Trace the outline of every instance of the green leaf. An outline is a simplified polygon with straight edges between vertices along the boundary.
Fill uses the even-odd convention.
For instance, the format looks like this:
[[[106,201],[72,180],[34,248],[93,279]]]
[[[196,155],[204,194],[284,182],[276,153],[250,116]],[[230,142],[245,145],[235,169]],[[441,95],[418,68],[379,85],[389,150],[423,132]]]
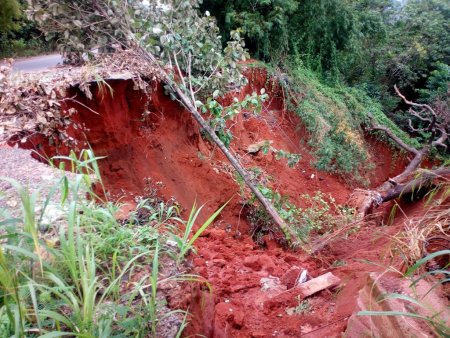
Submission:
[[[413,266],[408,269],[405,275],[406,277],[410,276],[419,268],[427,262],[435,258],[436,257],[444,255],[450,255],[450,250],[440,250],[442,251],[435,252],[426,256],[426,257],[417,261]]]
[[[397,311],[360,311],[356,314],[359,316],[403,316],[421,319],[425,320],[430,322],[432,320],[428,318],[414,313],[413,313]]]

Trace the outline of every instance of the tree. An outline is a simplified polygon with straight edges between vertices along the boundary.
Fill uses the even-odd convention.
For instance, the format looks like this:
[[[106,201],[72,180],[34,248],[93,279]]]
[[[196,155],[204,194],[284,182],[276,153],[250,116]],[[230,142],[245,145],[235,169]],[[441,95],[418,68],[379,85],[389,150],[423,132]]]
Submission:
[[[14,21],[19,18],[21,14],[20,10],[20,6],[17,0],[0,0],[0,34],[5,33],[18,28],[18,24]]]
[[[308,67],[321,73],[337,73],[338,67],[338,54],[350,47],[355,37],[355,29],[354,14],[347,2],[334,0],[264,0],[248,1],[234,0],[230,1],[210,0],[205,0],[202,6],[203,9],[211,11],[213,15],[218,16],[218,23],[222,33],[226,35],[230,30],[242,27],[245,37],[253,56],[267,60],[272,60],[276,62],[282,57],[294,55],[302,60]]]
[[[359,190],[354,193],[352,199],[358,201],[355,203],[360,216],[365,216],[375,206],[399,197],[406,194],[414,194],[423,188],[426,188],[434,178],[450,174],[450,167],[442,166],[434,170],[418,170],[425,157],[429,155],[433,148],[439,148],[448,149],[450,132],[450,113],[448,110],[444,111],[437,111],[427,104],[418,103],[408,100],[401,92],[395,85],[395,91],[400,98],[409,106],[409,113],[411,117],[409,120],[409,126],[412,132],[422,133],[427,137],[421,149],[408,145],[391,131],[387,126],[377,124],[370,116],[370,122],[369,131],[379,131],[385,133],[397,146],[414,156],[404,170],[398,175],[385,182],[374,191],[365,191]],[[419,121],[419,126],[414,126],[412,117]]]
[[[409,0],[402,6],[393,6],[392,2],[384,5],[382,0],[376,0],[382,5],[373,7],[370,2],[365,4],[362,0],[356,9],[360,14],[360,24],[368,23],[371,19],[376,19],[377,25],[373,26],[375,34],[363,35],[363,39],[370,38],[361,45],[357,58],[349,57],[345,70],[348,80],[352,84],[365,84],[371,95],[380,98],[387,111],[394,110],[400,101],[393,90],[395,84],[412,99],[418,99],[417,92],[424,87],[430,74],[438,68],[439,63],[449,64],[450,51],[448,46],[450,45],[450,7],[448,1],[442,0]],[[385,35],[378,35],[377,31],[381,33],[385,31]]]
[[[292,19],[295,17],[298,6],[298,0],[232,0],[228,1],[214,0],[204,0],[201,9],[210,11],[216,18],[219,26],[224,37],[228,37],[230,31],[241,28],[246,38],[246,44],[255,57],[263,59],[272,59],[275,55],[279,56],[288,53],[289,48]]]
[[[283,221],[273,206],[253,183],[247,172],[218,136],[215,131],[199,112],[199,107],[207,110],[208,106],[201,101],[211,97],[213,101],[218,95],[243,84],[245,80],[239,69],[237,62],[246,58],[246,53],[238,31],[232,32],[230,40],[222,53],[221,42],[215,20],[207,13],[200,15],[198,11],[198,0],[174,0],[142,2],[135,0],[125,1],[93,0],[73,1],[34,0],[31,5],[29,15],[39,22],[46,32],[62,32],[64,39],[63,45],[81,52],[90,49],[95,46],[123,48],[131,50],[151,69],[153,69],[164,83],[174,99],[178,100],[191,114],[201,127],[221,150],[273,219],[275,223],[286,236],[287,241],[296,241],[294,233]]]

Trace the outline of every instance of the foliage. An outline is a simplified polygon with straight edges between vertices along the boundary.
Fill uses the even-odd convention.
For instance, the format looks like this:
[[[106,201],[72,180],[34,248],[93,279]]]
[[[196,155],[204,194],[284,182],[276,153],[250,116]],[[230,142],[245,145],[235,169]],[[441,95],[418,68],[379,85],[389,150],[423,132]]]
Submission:
[[[218,90],[221,95],[227,87],[238,87],[246,81],[240,72],[237,62],[246,59],[246,52],[238,30],[231,32],[229,41],[223,50],[215,21],[207,12],[204,16],[198,12],[198,0],[178,0],[152,1],[147,4],[137,0],[112,2],[108,1],[82,1],[75,4],[71,1],[38,0],[34,2],[29,11],[29,16],[38,22],[47,35],[57,32],[62,34],[60,49],[65,54],[86,52],[88,56],[95,47],[103,51],[118,48],[137,50],[144,50],[158,58],[164,67],[169,64],[175,71],[170,75],[178,80],[183,91],[191,98],[194,94],[202,99],[209,97],[213,91]]]
[[[193,235],[192,233],[196,220],[203,207],[203,206],[197,209],[195,202],[192,208],[188,219],[186,223],[184,233],[182,238],[174,234],[172,237],[175,241],[179,249],[179,253],[177,259],[178,264],[183,260],[190,250],[193,250],[193,245],[196,240],[207,228],[215,219],[226,206],[230,202],[228,201],[223,205],[202,224],[197,231]]]
[[[379,104],[369,97],[362,90],[340,86],[329,86],[322,83],[314,74],[297,63],[286,67],[288,73],[282,74],[274,74],[279,78],[287,97],[291,99],[288,102],[289,108],[300,117],[304,126],[311,136],[308,141],[308,145],[312,147],[316,158],[315,166],[321,170],[335,173],[347,177],[351,173],[356,180],[362,180],[362,173],[369,167],[367,150],[364,142],[362,126],[369,121],[367,117],[370,112],[377,121],[388,123],[393,131],[408,143],[413,141],[386,117]]]
[[[392,56],[390,61],[387,66],[387,70],[391,74],[391,83],[394,81],[402,87],[408,85],[414,87],[418,83],[428,76],[435,66],[436,62],[449,63],[449,52],[450,38],[448,33],[450,29],[450,6],[447,1],[437,0],[424,1],[416,0],[412,0],[407,2],[405,6],[399,12],[399,20],[394,22],[388,45]],[[397,35],[401,35],[401,40]]]
[[[401,300],[405,303],[407,312],[393,311],[361,311],[357,315],[411,317],[427,323],[439,337],[449,337],[450,329],[446,324],[442,314],[435,311],[424,298],[435,288],[450,281],[450,265],[449,261],[450,253],[448,249],[450,210],[448,206],[450,199],[450,180],[443,178],[427,195],[425,204],[427,211],[419,217],[410,218],[403,231],[394,237],[394,245],[392,255],[396,257],[402,257],[406,272],[402,272],[392,267],[390,269],[399,274],[410,283],[406,292],[381,295],[377,301],[381,302],[391,299]],[[419,287],[424,280],[430,283],[424,287]]]
[[[415,90],[424,87],[429,76],[438,66],[439,62],[449,64],[449,33],[450,8],[447,1],[439,0],[422,1],[418,0],[407,1],[403,6],[394,6],[393,2],[379,1],[361,1],[356,8],[363,23],[368,21],[364,18],[369,12],[371,17],[376,18],[376,24],[373,28],[372,34],[363,35],[362,43],[358,44],[357,53],[345,56],[343,70],[349,83],[365,87],[371,95],[380,99],[384,107],[388,110],[395,108],[398,102],[392,89],[396,83],[410,98]],[[380,6],[372,5],[381,2]]]
[[[0,35],[6,33],[10,31],[18,28],[18,24],[14,20],[20,18],[20,6],[17,0],[0,0]]]
[[[260,95],[253,91],[252,95],[248,95],[241,101],[234,97],[232,104],[225,107],[216,100],[216,99],[219,94],[219,90],[213,91],[213,97],[207,99],[206,103],[203,103],[197,99],[196,105],[202,113],[209,113],[211,117],[208,121],[210,125],[227,148],[232,140],[232,133],[227,127],[226,123],[231,120],[243,110],[249,110],[257,114],[261,111],[263,102],[267,100],[268,96],[263,88]]]
[[[22,2],[19,3],[14,0],[0,0],[0,57],[7,57],[28,56],[37,55],[46,52],[53,51],[53,42],[44,38],[43,33],[37,28],[37,24],[27,19],[23,13],[23,9],[27,6]],[[4,15],[11,15],[11,11],[7,14],[6,12],[10,11],[12,7],[16,9],[14,17],[9,20],[3,17]]]
[[[426,88],[418,90],[421,95],[422,99],[427,101],[425,102],[433,103],[437,100],[450,100],[448,97],[449,90],[450,76],[450,66],[442,63],[438,63],[435,70],[431,72],[427,82]]]
[[[420,101],[430,104],[438,116],[442,119],[447,119],[448,128],[450,125],[450,77],[450,67],[448,64],[438,63],[435,70],[431,72],[431,74],[427,82],[426,88],[418,90],[421,98]]]
[[[248,46],[255,56],[267,60],[275,60],[288,54],[300,56],[307,66],[311,69],[327,72],[336,71],[337,63],[337,52],[349,48],[354,32],[354,22],[350,8],[346,2],[330,0],[296,0],[280,1],[276,0],[262,1],[226,1],[208,0],[203,3],[202,8],[209,10],[218,18],[218,23],[223,32],[242,27],[247,40]]]
[[[299,154],[292,153],[282,150],[277,150],[275,154],[275,159],[278,160],[283,159],[281,158],[287,159],[287,161],[288,167],[293,168],[297,165],[301,158],[301,155]]]
[[[177,0],[155,1],[146,4],[136,0],[111,2],[106,0],[100,1],[82,1],[76,4],[69,1],[38,0],[34,2],[29,11],[30,17],[37,21],[48,35],[57,31],[62,34],[61,49],[66,54],[75,52],[79,55],[84,52],[90,55],[92,48],[99,47],[100,51],[113,48],[124,48],[132,50],[151,67],[156,67],[166,78],[165,89],[172,99],[182,102],[198,119],[202,119],[192,110],[200,108],[203,113],[210,112],[211,118],[208,123],[227,147],[233,137],[225,125],[240,109],[248,107],[257,109],[267,96],[263,93],[246,97],[243,102],[234,102],[228,107],[224,107],[216,101],[217,97],[242,86],[248,80],[241,74],[239,62],[247,60],[247,53],[239,30],[231,31],[227,45],[223,50],[215,21],[208,12],[201,14],[198,9],[199,0]],[[166,67],[170,68],[171,72],[166,72]],[[203,127],[210,133],[209,128]]]
[[[294,232],[302,243],[308,243],[312,234],[323,235],[335,227],[349,221],[352,217],[351,212],[337,205],[332,197],[324,195],[321,191],[317,191],[313,197],[307,194],[300,195],[299,202],[306,205],[307,207],[301,208],[291,202],[288,196],[283,196],[278,192],[259,184],[259,188],[263,195],[271,201],[276,209],[280,216]],[[258,207],[254,207],[254,196],[245,203],[250,207],[248,211],[247,216],[253,230],[253,235],[257,243],[263,244],[262,236],[273,231],[273,226],[270,219],[264,209]]]
[[[393,94],[393,85],[398,84],[402,90],[408,89],[408,93],[414,88],[423,88],[427,79],[433,70],[437,69],[437,62],[449,64],[449,6],[446,0],[411,0],[404,3],[387,0],[361,0],[347,1],[325,0],[295,0],[283,1],[282,5],[277,1],[228,1],[206,0],[202,6],[203,10],[208,10],[218,18],[218,24],[224,36],[232,29],[243,27],[247,43],[254,56],[273,61],[275,65],[292,57],[298,58],[307,69],[315,71],[319,79],[334,83],[342,83],[362,87],[373,97],[379,99],[387,110],[394,109],[399,102]]]
[[[19,191],[22,203],[23,213],[20,219],[5,218],[0,221],[2,227],[0,258],[0,336],[32,336],[53,337],[70,335],[88,337],[123,337],[158,336],[158,324],[169,316],[179,324],[181,330],[185,325],[184,311],[164,309],[162,296],[158,290],[161,283],[184,281],[201,281],[196,275],[182,274],[177,270],[167,270],[166,258],[176,254],[167,242],[171,237],[172,225],[181,221],[175,216],[175,209],[161,205],[152,207],[149,215],[140,219],[142,223],[135,223],[135,218],[130,218],[131,224],[122,225],[114,218],[115,206],[107,202],[102,205],[96,204],[93,200],[98,198],[91,189],[92,180],[91,175],[98,173],[97,160],[90,151],[83,151],[78,159],[73,153],[69,158],[59,158],[59,160],[70,160],[78,175],[73,180],[64,175],[51,190],[40,212],[37,205],[37,193],[30,194],[16,182],[10,181]],[[61,199],[60,209],[65,216],[48,229],[41,226],[53,195],[59,188]],[[140,231],[146,228],[154,229],[149,236]],[[83,190],[90,194],[90,201],[83,197]],[[164,268],[164,279],[159,275]],[[39,229],[47,229],[44,234]],[[146,269],[151,264],[151,270]]]
[[[394,237],[394,243],[393,254],[400,256],[406,261],[406,265],[412,265],[417,261],[429,254],[429,248],[445,248],[448,241],[450,213],[448,206],[450,199],[450,180],[442,177],[440,181],[430,190],[424,198],[426,207],[429,208],[423,216],[411,218],[405,225],[405,229]]]
[[[308,299],[302,300],[301,301],[300,297],[297,297],[298,301],[298,305],[295,307],[285,309],[286,314],[290,316],[297,314],[303,315],[307,314],[311,312],[311,305]]]
[[[293,0],[262,0],[252,1],[246,0],[242,1],[236,0],[231,1],[209,0],[204,0],[201,7],[204,11],[209,10],[216,18],[223,35],[227,36],[228,32],[241,27],[246,38],[247,44],[255,57],[265,59],[269,59],[273,53],[284,54],[289,48],[289,36],[292,16],[294,16],[298,7],[297,1]]]

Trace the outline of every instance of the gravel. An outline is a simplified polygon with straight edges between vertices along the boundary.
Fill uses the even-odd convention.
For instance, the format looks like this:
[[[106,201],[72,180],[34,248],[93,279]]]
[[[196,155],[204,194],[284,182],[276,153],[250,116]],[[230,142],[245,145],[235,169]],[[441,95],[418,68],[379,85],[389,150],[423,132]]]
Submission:
[[[0,144],[0,178],[7,178],[15,180],[23,186],[27,188],[30,193],[40,190],[37,203],[37,211],[39,210],[50,190],[57,180],[63,176],[60,171],[34,159],[31,155],[32,151],[8,146],[4,144]],[[20,215],[21,206],[20,199],[16,190],[11,184],[2,179],[0,179],[0,221],[7,216],[1,209],[7,209],[10,215],[16,217]],[[57,204],[61,195],[55,194],[51,200],[53,204]]]

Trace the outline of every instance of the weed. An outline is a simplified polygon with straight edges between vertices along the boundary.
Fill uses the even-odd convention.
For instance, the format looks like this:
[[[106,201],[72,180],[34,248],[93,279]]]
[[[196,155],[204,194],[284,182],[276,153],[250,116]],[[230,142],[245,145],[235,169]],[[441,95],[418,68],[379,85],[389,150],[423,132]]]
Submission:
[[[158,202],[152,204],[144,200],[137,207],[146,211],[145,217],[132,217],[122,225],[113,216],[118,206],[105,200],[100,204],[93,202],[101,200],[91,188],[99,174],[97,159],[91,150],[83,151],[78,157],[72,152],[70,156],[57,158],[69,162],[72,169],[77,174],[74,180],[64,176],[50,191],[39,216],[37,212],[37,192],[31,194],[16,182],[9,180],[19,193],[22,207],[22,217],[18,219],[0,218],[0,336],[32,337],[36,336],[47,337],[71,336],[86,337],[132,337],[157,336],[159,324],[169,316],[179,317],[180,331],[186,326],[186,313],[180,310],[172,311],[165,309],[163,297],[158,291],[158,285],[169,281],[178,282],[184,281],[205,283],[202,279],[195,275],[181,273],[176,269],[161,271],[170,257],[178,255],[178,265],[192,247],[198,236],[222,209],[217,212],[189,239],[197,213],[190,220],[190,229],[184,238],[182,249],[177,253],[167,242],[175,229],[174,224],[182,223],[177,206]],[[58,189],[61,196],[61,209],[66,213],[62,223],[51,227],[46,234],[55,236],[45,240],[39,233],[46,209]],[[84,191],[91,195],[90,199],[85,198]],[[3,210],[0,215],[8,216]]]
[[[299,303],[296,307],[290,308],[288,308],[285,310],[288,315],[291,316],[294,314],[298,314],[303,315],[309,313],[311,310],[311,305],[308,300],[305,300],[301,301],[298,297],[298,301]]]
[[[337,267],[346,266],[347,264],[348,263],[344,260],[339,260],[339,259],[335,261],[334,261],[331,266],[332,267]]]
[[[449,282],[450,270],[449,272],[450,263],[447,262],[443,269],[427,271],[419,275],[414,275],[420,269],[425,267],[428,262],[438,257],[450,255],[450,250],[441,250],[425,257],[419,260],[407,270],[403,277],[410,280],[409,287],[413,296],[396,293],[391,293],[384,295],[378,299],[378,302],[382,302],[391,299],[398,299],[422,309],[426,308],[425,304],[423,304],[420,298],[415,291],[416,285],[423,279],[433,276],[444,276],[439,280],[435,281],[433,285],[423,297],[434,289],[438,285]],[[379,316],[410,317],[418,319],[428,323],[435,333],[440,337],[448,337],[450,334],[450,328],[446,325],[445,320],[440,313],[434,313],[431,315],[425,315],[415,312],[413,306],[410,306],[411,312],[391,311],[362,311],[358,312],[358,315],[363,316]]]
[[[236,98],[234,98],[232,103],[228,106],[225,107],[216,100],[219,91],[217,89],[213,94],[213,98],[208,98],[206,103],[202,103],[201,101],[196,101],[196,105],[204,114],[209,113],[211,117],[208,122],[219,138],[228,148],[232,140],[233,136],[227,127],[226,122],[232,119],[243,110],[249,110],[257,114],[262,110],[262,103],[269,97],[262,88],[259,96],[255,91],[252,95],[247,95],[241,102]],[[206,137],[206,133],[201,135]]]
[[[304,194],[300,196],[302,202],[309,206],[305,208],[301,208],[292,203],[287,196],[283,196],[279,193],[259,184],[259,188],[262,194],[271,201],[282,219],[293,229],[300,241],[308,243],[312,232],[322,235],[328,232],[334,227],[349,221],[352,217],[352,210],[347,208],[341,207],[336,204],[334,199],[330,196],[326,196],[318,190],[314,196]],[[266,234],[272,232],[273,226],[271,219],[265,210],[255,205],[255,198],[254,196],[246,202],[248,207],[247,217],[253,229],[253,237],[257,243],[263,244],[262,237]]]
[[[435,313],[434,309],[427,308],[423,298],[436,287],[450,281],[449,261],[450,253],[448,249],[448,238],[450,211],[448,207],[450,186],[448,180],[445,180],[429,193],[427,202],[428,210],[419,218],[408,219],[405,224],[405,230],[394,238],[394,247],[395,255],[402,257],[407,268],[405,274],[391,266],[392,270],[410,282],[407,294],[393,293],[384,295],[377,301],[381,302],[391,299],[397,299],[406,303],[409,312],[391,311],[361,311],[357,315],[382,316],[402,316],[415,318],[429,324],[432,330],[440,337],[450,337],[450,328],[446,325],[441,313]],[[429,280],[433,284],[425,294],[419,296],[417,289],[418,283],[425,279]]]
[[[195,201],[192,208],[187,222],[186,223],[184,233],[182,238],[174,234],[171,236],[178,246],[179,252],[177,256],[177,263],[180,263],[185,257],[188,252],[193,249],[193,245],[196,240],[216,218],[229,202],[229,201],[222,206],[201,225],[197,231],[193,235],[192,233],[195,222],[197,218],[203,207],[202,205],[198,210]]]

